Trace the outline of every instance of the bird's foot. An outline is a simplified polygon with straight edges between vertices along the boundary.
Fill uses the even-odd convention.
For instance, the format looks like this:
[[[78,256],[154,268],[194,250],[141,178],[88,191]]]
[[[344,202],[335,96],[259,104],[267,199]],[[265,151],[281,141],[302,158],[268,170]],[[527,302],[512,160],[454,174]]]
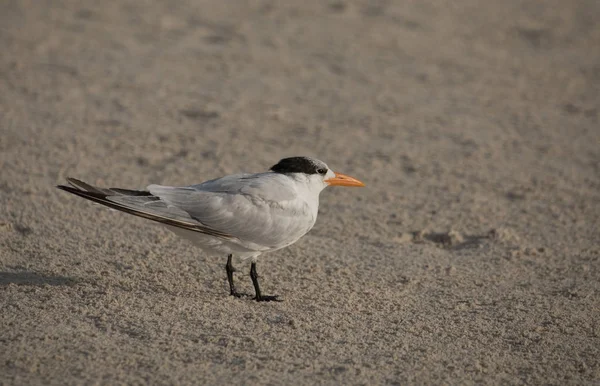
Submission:
[[[280,302],[283,300],[279,299],[279,295],[271,295],[273,296],[266,295],[262,295],[260,296],[254,296],[256,297],[252,298],[258,302]]]

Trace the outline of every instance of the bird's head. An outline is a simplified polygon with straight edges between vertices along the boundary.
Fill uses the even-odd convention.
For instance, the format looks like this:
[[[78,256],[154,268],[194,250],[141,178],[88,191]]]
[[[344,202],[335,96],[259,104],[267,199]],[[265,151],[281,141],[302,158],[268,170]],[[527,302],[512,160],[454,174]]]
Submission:
[[[332,171],[324,162],[310,157],[291,157],[282,159],[270,169],[271,171],[288,175],[293,178],[300,181],[306,181],[309,185],[313,186],[320,191],[329,186],[365,187],[364,183],[352,177]]]

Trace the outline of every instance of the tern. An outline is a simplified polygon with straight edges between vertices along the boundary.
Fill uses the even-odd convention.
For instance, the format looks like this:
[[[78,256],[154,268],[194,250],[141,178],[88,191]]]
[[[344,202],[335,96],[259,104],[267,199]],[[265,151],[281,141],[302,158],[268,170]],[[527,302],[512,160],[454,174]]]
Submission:
[[[254,288],[256,301],[279,301],[278,296],[263,295],[260,290],[256,264],[259,255],[286,247],[296,242],[313,228],[317,218],[320,192],[328,186],[365,187],[361,181],[346,175],[334,172],[322,161],[308,157],[289,157],[281,160],[266,172],[251,174],[234,174],[192,185],[180,187],[156,185],[148,185],[145,191],[116,188],[99,188],[73,178],[66,178],[70,186],[58,185],[60,189],[111,208],[161,223],[179,236],[189,240],[208,254],[214,256],[227,256],[226,271],[231,296],[238,297],[244,296],[236,290],[233,278],[234,269],[232,261],[233,257],[251,261],[250,275]]]

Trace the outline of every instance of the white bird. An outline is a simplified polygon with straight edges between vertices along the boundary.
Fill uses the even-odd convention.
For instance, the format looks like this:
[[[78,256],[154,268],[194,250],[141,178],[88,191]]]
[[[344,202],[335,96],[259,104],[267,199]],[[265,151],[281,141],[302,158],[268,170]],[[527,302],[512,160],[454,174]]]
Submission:
[[[234,268],[232,262],[233,256],[251,260],[250,276],[255,290],[255,301],[277,301],[277,296],[261,295],[256,268],[257,257],[263,253],[281,249],[294,243],[312,229],[317,218],[320,192],[328,186],[365,186],[359,180],[343,174],[333,172],[324,162],[308,157],[283,158],[267,172],[252,174],[235,174],[184,187],[149,185],[146,190],[134,190],[115,188],[106,189],[95,187],[73,178],[66,178],[70,186],[58,185],[60,189],[114,209],[162,223],[178,235],[189,240],[210,255],[227,255],[226,271],[231,295],[237,297],[244,296],[236,291],[233,279]]]

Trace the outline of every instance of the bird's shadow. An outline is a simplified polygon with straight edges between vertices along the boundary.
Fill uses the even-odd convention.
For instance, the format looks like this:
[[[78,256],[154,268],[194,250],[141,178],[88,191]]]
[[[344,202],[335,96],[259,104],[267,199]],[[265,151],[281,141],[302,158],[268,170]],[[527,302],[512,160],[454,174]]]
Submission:
[[[11,284],[19,285],[40,286],[48,285],[53,286],[71,286],[76,284],[77,280],[73,278],[54,275],[49,275],[33,272],[22,271],[20,272],[12,272],[0,271],[0,286],[7,286]]]

